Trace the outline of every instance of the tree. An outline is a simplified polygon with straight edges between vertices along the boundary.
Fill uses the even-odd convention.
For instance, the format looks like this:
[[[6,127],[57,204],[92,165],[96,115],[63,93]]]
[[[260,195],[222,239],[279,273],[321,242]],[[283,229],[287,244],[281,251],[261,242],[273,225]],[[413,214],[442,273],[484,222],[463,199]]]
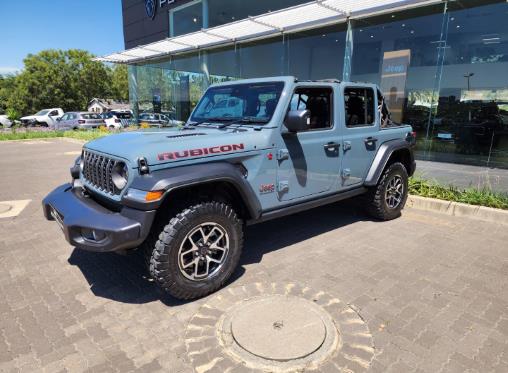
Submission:
[[[14,82],[8,81],[4,77],[0,82],[0,109],[12,108],[24,115],[33,113],[43,108],[60,107],[65,111],[85,110],[89,101],[94,97],[122,99],[128,98],[127,70],[124,66],[111,68],[100,62],[92,61],[93,55],[86,51],[72,49],[67,51],[57,50],[46,50],[34,55],[28,55],[24,60],[25,67],[22,72],[14,77]]]
[[[119,64],[114,66],[111,70],[110,78],[111,80],[111,97],[112,97],[118,100],[127,101],[129,100],[128,74],[128,69],[126,65]]]
[[[15,89],[16,81],[16,75],[8,75],[4,76],[0,75],[0,114],[6,113],[8,108],[8,100],[10,96]]]

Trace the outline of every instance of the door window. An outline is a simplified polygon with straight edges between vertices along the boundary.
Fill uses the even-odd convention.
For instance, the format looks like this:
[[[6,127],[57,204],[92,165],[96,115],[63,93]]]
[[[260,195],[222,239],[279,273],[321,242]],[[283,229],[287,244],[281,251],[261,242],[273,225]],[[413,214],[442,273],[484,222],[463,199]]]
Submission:
[[[375,110],[374,93],[371,88],[355,87],[350,87],[344,89],[345,111],[346,116],[345,121],[347,127],[369,126],[375,124]]]
[[[332,103],[332,90],[329,88],[297,88],[291,100],[290,106],[290,110],[310,110],[310,125],[308,130],[323,129],[332,128]]]
[[[53,110],[49,115],[50,116],[58,116],[58,111],[57,110]]]

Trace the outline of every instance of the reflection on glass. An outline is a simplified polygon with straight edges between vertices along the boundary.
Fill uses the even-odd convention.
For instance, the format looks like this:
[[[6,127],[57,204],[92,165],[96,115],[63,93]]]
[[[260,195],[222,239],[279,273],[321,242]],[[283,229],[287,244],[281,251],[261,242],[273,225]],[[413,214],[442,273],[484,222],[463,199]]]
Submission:
[[[432,136],[434,159],[442,159],[454,162],[460,162],[499,167],[508,167],[508,126],[506,106],[508,102],[508,80],[501,77],[507,77],[508,67],[508,29],[506,20],[508,16],[508,4],[505,2],[463,9],[463,4],[450,3],[446,55],[444,62],[436,119],[433,124]]]
[[[228,23],[269,12],[289,7],[308,2],[308,0],[283,0],[261,1],[249,1],[227,0],[208,0],[209,18],[209,27],[212,27]]]
[[[508,5],[506,1],[484,0],[450,2],[351,21],[353,48],[351,63],[351,80],[377,83],[381,88],[395,119],[412,125],[418,133],[417,154],[419,158],[508,168]],[[136,66],[129,69],[130,97],[133,107],[141,112],[154,112],[154,102],[160,105],[160,111],[180,120],[186,120],[202,94],[210,84],[236,79],[286,75],[294,75],[302,80],[312,79],[337,78],[343,77],[346,34],[346,23],[227,47],[200,52],[189,56],[173,57],[162,62]],[[261,13],[305,2],[297,0],[275,0],[271,2],[222,0],[208,0],[209,26],[214,26]],[[175,9],[173,16],[184,21],[174,23],[175,35],[198,30],[202,27],[202,3],[198,1]],[[243,113],[247,104],[232,100],[219,104],[230,106]]]
[[[218,121],[238,119],[246,119],[246,123],[266,123],[271,119],[279,101],[284,84],[281,82],[265,82],[263,83],[241,84],[230,85],[223,87],[214,87],[207,90],[193,114],[191,120],[195,122],[200,122],[206,120],[213,120]]]
[[[265,40],[240,45],[239,56],[240,77],[245,78],[279,76],[284,74],[284,45],[282,37]]]
[[[170,11],[170,36],[176,36],[198,31],[203,28],[203,10],[201,1],[197,1],[190,4],[186,4],[180,7],[174,9]]]
[[[314,79],[324,79],[331,78],[338,79],[342,77],[344,58],[346,31],[346,25],[342,24],[331,27],[292,34],[288,38],[288,73],[295,76],[299,79],[305,80]]]

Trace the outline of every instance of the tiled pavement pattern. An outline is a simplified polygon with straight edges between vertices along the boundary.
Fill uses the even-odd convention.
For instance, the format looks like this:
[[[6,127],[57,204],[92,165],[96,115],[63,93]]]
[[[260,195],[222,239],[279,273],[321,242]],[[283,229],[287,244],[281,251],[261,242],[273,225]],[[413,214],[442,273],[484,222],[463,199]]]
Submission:
[[[342,203],[247,228],[245,252],[240,266],[228,288],[262,282],[295,283],[328,293],[348,304],[360,314],[373,336],[375,355],[369,370],[375,372],[508,372],[508,228],[504,226],[407,209],[402,218],[386,223],[371,222],[350,203]],[[0,219],[0,371],[96,372],[131,371],[193,372],[185,345],[186,326],[200,307],[218,294],[194,302],[179,302],[167,296],[160,296],[152,283],[147,280],[135,255],[98,254],[76,251],[65,242],[57,225],[43,220],[39,201],[52,188],[69,179],[69,167],[75,156],[66,153],[78,150],[80,145],[71,142],[51,140],[44,142],[0,142],[0,200],[33,199],[18,218]]]

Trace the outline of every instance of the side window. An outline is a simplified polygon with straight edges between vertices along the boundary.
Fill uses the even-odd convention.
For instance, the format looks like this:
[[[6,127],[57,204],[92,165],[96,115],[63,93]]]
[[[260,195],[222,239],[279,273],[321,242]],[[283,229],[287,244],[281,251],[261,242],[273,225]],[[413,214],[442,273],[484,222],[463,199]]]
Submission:
[[[345,122],[347,127],[369,126],[375,123],[374,93],[371,88],[352,87],[348,88],[345,88],[344,92],[345,108],[345,116],[346,114]]]
[[[49,116],[57,116],[58,115],[58,111],[56,110],[54,110],[50,112]]]
[[[332,127],[332,90],[329,88],[305,88],[297,88],[294,93],[290,103],[290,110],[309,110],[311,114],[309,130],[318,129],[326,129]]]
[[[68,119],[68,114],[64,114],[61,118],[61,121],[64,121]]]
[[[382,94],[378,88],[377,92],[378,108],[378,110],[380,114],[380,119],[381,127],[383,128],[388,126],[390,122],[390,118],[389,111],[384,98]]]

